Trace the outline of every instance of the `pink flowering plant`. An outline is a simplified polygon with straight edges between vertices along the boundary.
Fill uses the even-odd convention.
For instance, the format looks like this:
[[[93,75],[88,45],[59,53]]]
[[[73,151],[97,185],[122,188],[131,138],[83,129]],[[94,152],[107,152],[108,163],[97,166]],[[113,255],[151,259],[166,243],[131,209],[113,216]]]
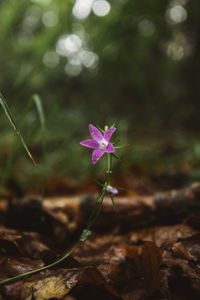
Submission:
[[[100,130],[94,126],[90,124],[89,129],[92,139],[85,140],[80,143],[82,146],[87,147],[93,149],[92,158],[92,163],[96,164],[103,155],[103,154],[107,154],[107,166],[105,182],[106,183],[102,184],[97,182],[101,189],[99,195],[96,200],[94,207],[90,215],[88,222],[79,239],[79,240],[72,249],[59,259],[50,264],[38,269],[6,279],[0,282],[0,286],[4,285],[11,282],[37,273],[53,267],[57,265],[63,261],[71,255],[91,234],[91,228],[100,214],[103,203],[104,198],[107,193],[110,197],[114,206],[114,201],[113,197],[118,194],[118,190],[122,188],[113,187],[111,184],[112,164],[112,157],[118,158],[115,153],[116,149],[120,147],[115,145],[117,143],[111,143],[110,141],[113,134],[117,129],[113,126],[109,128],[105,126],[104,130]]]
[[[83,237],[84,239],[84,233],[90,234],[89,230],[93,224],[100,212],[103,202],[104,197],[107,192],[110,196],[114,207],[114,201],[113,197],[118,194],[118,189],[116,187],[112,187],[110,183],[110,177],[112,173],[112,157],[118,158],[114,153],[118,147],[113,145],[110,141],[112,136],[116,129],[114,125],[109,128],[105,126],[104,130],[100,130],[91,124],[89,124],[89,131],[92,138],[85,140],[80,143],[82,146],[87,147],[93,149],[92,158],[92,164],[96,164],[103,155],[103,154],[107,154],[107,162],[106,179],[104,184],[98,183],[101,187],[101,191],[96,201],[96,205],[93,212],[90,217],[86,231],[83,232]]]
[[[94,149],[93,153],[92,154],[92,163],[95,164],[97,163],[104,153],[114,153],[115,151],[115,149],[113,145],[110,141],[111,138],[116,129],[115,127],[111,127],[110,129],[104,128],[108,130],[106,130],[102,133],[105,133],[103,134],[94,126],[90,124],[89,127],[89,129],[92,139],[85,140],[80,143],[82,145],[86,147]]]

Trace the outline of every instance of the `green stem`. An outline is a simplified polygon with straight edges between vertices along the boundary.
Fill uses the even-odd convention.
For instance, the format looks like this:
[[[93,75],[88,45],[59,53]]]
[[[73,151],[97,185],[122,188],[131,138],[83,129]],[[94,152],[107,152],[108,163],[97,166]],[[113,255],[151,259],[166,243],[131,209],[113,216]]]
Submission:
[[[37,273],[53,267],[57,265],[63,261],[68,257],[80,246],[82,242],[80,240],[74,247],[61,258],[54,262],[48,265],[38,269],[24,273],[25,274],[18,275],[4,280],[0,282],[0,287],[4,285],[19,279],[36,274]]]
[[[99,215],[100,214],[103,202],[104,196],[103,196],[99,204],[99,206],[97,212],[92,221],[89,228],[91,228],[91,227],[95,222]]]
[[[106,190],[102,189],[102,191],[99,198],[98,199],[97,203],[96,201],[95,211],[93,211],[93,214],[92,212],[91,217],[88,222],[86,229],[90,229],[95,222],[101,210],[103,202],[104,197],[106,193]]]
[[[100,200],[101,200],[103,194],[103,190],[102,188],[101,192],[96,201],[96,203],[90,215],[86,228],[87,229],[91,228],[92,221],[95,215],[97,210],[98,210]]]
[[[38,269],[19,275],[6,279],[0,282],[0,287],[4,285],[25,277],[30,276],[45,270],[53,267],[57,265],[63,261],[68,257],[75,252],[75,251],[87,238],[90,234],[91,234],[90,229],[98,217],[100,213],[102,206],[104,197],[107,191],[105,187],[106,185],[110,185],[110,176],[112,172],[111,169],[112,159],[111,161],[111,156],[108,152],[108,161],[106,175],[107,181],[102,189],[100,194],[96,201],[95,207],[94,208],[91,213],[90,217],[85,230],[83,230],[84,235],[83,236],[83,240],[81,235],[79,242],[68,252],[61,258],[54,262],[48,265]],[[86,231],[86,235],[85,237],[85,233]]]
[[[107,172],[106,170],[107,177],[106,175],[107,179],[107,185],[110,185],[110,176],[112,172],[111,169],[111,156],[109,152],[107,158],[108,158],[107,163]]]
[[[18,275],[4,280],[0,282],[0,287],[6,284],[10,283],[14,281],[25,277],[30,276],[45,270],[53,267],[57,265],[63,261],[72,254],[74,253],[77,248],[81,245],[83,241],[79,241],[74,247],[61,258],[54,262],[48,265],[38,269],[24,273],[25,274]],[[87,230],[89,230],[92,226],[96,220],[100,213],[104,197],[106,193],[106,190],[104,189],[103,188],[98,198],[97,199],[95,207],[92,212],[89,219],[87,226]]]

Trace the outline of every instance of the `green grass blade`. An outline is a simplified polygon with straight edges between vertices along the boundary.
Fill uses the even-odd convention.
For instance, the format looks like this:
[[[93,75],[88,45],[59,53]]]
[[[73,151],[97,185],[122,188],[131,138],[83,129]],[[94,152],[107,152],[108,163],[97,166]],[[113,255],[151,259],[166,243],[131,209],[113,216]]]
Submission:
[[[40,99],[39,95],[35,94],[34,96],[33,94],[33,100],[35,103],[38,113],[40,120],[42,132],[42,143],[43,159],[44,165],[46,165],[46,121],[44,112],[41,99]]]
[[[36,108],[37,108],[40,119],[41,124],[43,132],[44,130],[45,132],[45,117],[42,104],[41,100],[39,96],[40,95],[34,94],[33,96],[34,102],[35,100]]]
[[[43,187],[42,191],[43,197],[45,192],[46,176],[46,121],[44,112],[41,99],[40,99],[39,95],[35,94],[34,96],[33,94],[33,100],[35,103],[38,113],[40,119],[42,134],[42,143],[43,161],[45,170],[44,174],[43,183]]]
[[[18,129],[14,120],[12,116],[9,108],[2,94],[0,92],[0,104],[1,104],[6,115],[11,125],[18,136],[23,146],[29,157],[32,161],[35,166],[37,165],[34,159],[25,142],[23,138],[23,137]]]
[[[43,109],[42,102],[39,96],[37,95],[33,95],[29,100],[22,113],[21,117],[19,121],[18,131],[21,131],[24,125],[24,123],[28,113],[34,104],[36,107],[36,109],[39,116],[40,125],[42,133],[42,147],[43,157],[44,167],[46,170],[46,125],[45,127],[46,120],[45,115]],[[9,154],[4,171],[1,175],[0,182],[0,189],[1,189],[5,186],[11,172],[12,172],[12,168],[13,164],[17,151],[17,139],[18,137],[19,136],[15,135]],[[44,175],[42,193],[44,196],[46,177],[46,173],[45,171]]]

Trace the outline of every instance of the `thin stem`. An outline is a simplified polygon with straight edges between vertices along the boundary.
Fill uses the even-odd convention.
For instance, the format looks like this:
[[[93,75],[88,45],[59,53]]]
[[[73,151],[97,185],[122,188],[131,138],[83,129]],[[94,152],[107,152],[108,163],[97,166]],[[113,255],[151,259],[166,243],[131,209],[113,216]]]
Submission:
[[[97,209],[99,205],[99,203],[103,193],[103,189],[102,188],[101,192],[96,201],[96,203],[90,215],[86,228],[87,229],[91,228],[91,226],[90,223],[91,225],[92,220],[94,217]]]
[[[2,286],[9,283],[22,278],[33,275],[40,272],[53,267],[57,265],[63,261],[68,257],[75,252],[75,251],[87,238],[91,233],[90,229],[98,217],[100,213],[102,206],[104,197],[107,191],[106,186],[106,185],[110,185],[110,176],[112,172],[111,169],[112,162],[111,155],[108,153],[107,159],[108,158],[107,164],[106,179],[107,180],[105,184],[102,188],[101,192],[98,198],[97,198],[95,206],[92,211],[87,224],[86,229],[84,229],[79,241],[73,248],[62,257],[54,262],[48,265],[38,269],[16,276],[6,279],[0,282],[0,286]]]
[[[112,203],[113,207],[113,210],[115,208],[115,204],[113,196],[111,196]]]
[[[24,273],[25,274],[18,275],[4,280],[0,282],[0,287],[6,284],[10,283],[14,281],[25,277],[30,276],[45,270],[53,267],[57,265],[63,261],[72,254],[74,253],[77,248],[81,245],[83,241],[79,240],[79,242],[68,252],[62,257],[56,261],[48,265],[38,269]],[[96,220],[100,213],[104,197],[106,193],[106,190],[102,189],[102,190],[98,198],[97,199],[96,204],[90,216],[87,227],[88,231],[90,229]]]
[[[107,178],[107,185],[110,185],[110,176],[112,172],[111,169],[111,157],[110,153],[108,153],[107,158],[108,158],[107,163],[107,172],[106,170]]]
[[[109,172],[111,167],[111,163],[110,154],[108,152],[108,167],[107,171]]]
[[[91,220],[89,220],[87,225],[87,229],[90,229],[95,222],[97,218],[98,217],[102,207],[104,197],[106,193],[106,191],[104,190],[102,190],[101,197],[99,197],[98,203],[96,201],[97,206],[96,204],[96,208],[98,207],[95,212],[97,214],[93,214],[92,218],[89,219]]]
[[[100,204],[99,202],[99,207],[95,216],[90,225],[90,227],[94,224],[100,213],[102,206],[104,197],[102,197]]]
[[[9,283],[22,278],[33,275],[40,272],[53,267],[57,265],[63,261],[68,257],[80,246],[82,242],[80,240],[74,247],[61,258],[54,262],[48,265],[38,269],[19,275],[6,279],[0,282],[0,286],[2,286]]]

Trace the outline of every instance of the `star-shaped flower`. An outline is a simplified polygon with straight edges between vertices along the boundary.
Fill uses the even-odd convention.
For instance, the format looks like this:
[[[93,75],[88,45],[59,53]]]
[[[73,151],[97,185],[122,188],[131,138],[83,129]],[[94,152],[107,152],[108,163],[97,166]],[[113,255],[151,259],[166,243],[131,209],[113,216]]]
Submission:
[[[93,153],[92,154],[92,163],[95,165],[104,153],[111,153],[115,152],[115,149],[112,143],[110,143],[110,139],[113,133],[115,132],[116,128],[112,127],[109,129],[105,131],[104,135],[94,126],[90,124],[89,125],[89,129],[92,139],[82,141],[80,144],[86,147],[94,149]]]

